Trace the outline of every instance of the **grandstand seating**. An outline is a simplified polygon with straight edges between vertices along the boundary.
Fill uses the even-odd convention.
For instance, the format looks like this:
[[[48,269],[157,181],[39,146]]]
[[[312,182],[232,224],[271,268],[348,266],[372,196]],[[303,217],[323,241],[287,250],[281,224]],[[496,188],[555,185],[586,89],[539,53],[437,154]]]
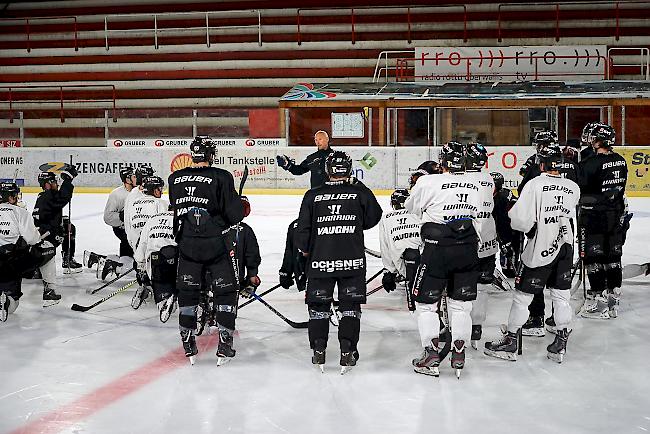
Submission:
[[[108,137],[186,137],[196,133],[246,137],[249,133],[249,112],[253,109],[275,109],[279,97],[296,82],[363,82],[372,80],[378,56],[383,50],[408,51],[416,46],[600,44],[610,46],[613,63],[610,73],[613,78],[645,78],[650,38],[650,1],[537,4],[488,3],[480,1],[439,6],[389,6],[389,2],[346,1],[335,6],[300,9],[300,2],[281,0],[272,4],[262,1],[152,4],[119,0],[103,6],[81,0],[76,2],[12,3],[0,16],[0,138],[23,137],[28,146],[102,145]]]

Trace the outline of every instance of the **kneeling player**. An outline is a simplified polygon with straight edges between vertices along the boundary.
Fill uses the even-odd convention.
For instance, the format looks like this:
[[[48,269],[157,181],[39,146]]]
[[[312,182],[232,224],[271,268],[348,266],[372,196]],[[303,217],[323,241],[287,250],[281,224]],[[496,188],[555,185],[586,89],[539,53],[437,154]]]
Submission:
[[[404,203],[409,196],[408,189],[397,189],[391,195],[391,204],[393,211],[384,214],[379,224],[379,232],[381,256],[383,265],[386,270],[382,279],[382,285],[388,293],[396,289],[396,281],[399,276],[406,279],[407,304],[410,311],[415,311],[415,305],[412,299],[412,286],[416,272],[420,262],[420,225],[419,218],[404,208]]]
[[[546,286],[550,288],[557,330],[554,342],[547,347],[548,357],[561,364],[566,348],[572,311],[569,304],[570,296],[572,260],[573,256],[573,222],[579,197],[579,189],[576,183],[561,176],[558,169],[563,159],[559,146],[550,146],[538,151],[537,156],[542,174],[528,182],[522,191],[518,200],[509,213],[513,228],[524,232],[529,239],[522,253],[523,266],[515,280],[516,286],[506,332],[500,340],[486,343],[485,355],[516,361],[518,349],[517,331],[524,325],[528,316],[527,307],[533,299],[533,295],[543,291]]]
[[[40,267],[44,285],[43,294],[44,307],[60,302],[61,296],[55,293],[52,287],[55,277],[55,248],[47,241],[41,242],[41,236],[35,226],[31,216],[27,210],[17,205],[20,191],[17,185],[12,182],[2,182],[0,186],[0,224],[3,229],[0,233],[0,321],[6,321],[9,313],[13,313],[18,305],[18,301],[22,295],[21,286],[22,274],[32,271],[36,268]]]
[[[350,367],[355,366],[358,359],[357,347],[360,330],[361,304],[366,303],[366,289],[365,278],[366,266],[363,231],[376,226],[380,220],[382,211],[373,193],[359,181],[351,185],[348,181],[352,167],[352,160],[345,152],[335,151],[327,156],[325,165],[329,180],[322,186],[309,190],[303,198],[299,216],[296,240],[297,247],[307,258],[307,276],[306,301],[309,313],[309,341],[313,352],[312,363],[320,366],[322,371],[325,359],[334,286],[338,286],[339,310],[342,316],[339,323],[340,361],[342,375]]]
[[[424,245],[420,266],[416,276],[413,290],[418,310],[418,325],[423,351],[422,355],[412,361],[415,372],[438,376],[440,332],[436,306],[441,300],[446,288],[453,345],[451,363],[458,377],[465,364],[465,343],[470,341],[472,301],[476,299],[478,278],[477,233],[474,227],[482,198],[478,183],[463,175],[466,169],[467,147],[457,142],[450,142],[442,148],[440,158],[444,172],[435,176],[424,176],[419,179],[405,205],[408,210],[420,218],[422,223],[421,235]]]

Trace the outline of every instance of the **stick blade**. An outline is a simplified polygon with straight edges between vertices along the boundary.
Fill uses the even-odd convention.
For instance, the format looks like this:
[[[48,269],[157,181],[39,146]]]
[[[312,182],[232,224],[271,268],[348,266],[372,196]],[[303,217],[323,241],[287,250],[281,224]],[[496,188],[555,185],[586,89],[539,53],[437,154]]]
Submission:
[[[304,329],[308,328],[309,322],[302,322],[298,323],[292,322],[290,324],[293,328],[300,329]]]
[[[88,311],[90,308],[90,307],[78,305],[76,303],[71,306],[71,310],[75,311],[84,312]]]

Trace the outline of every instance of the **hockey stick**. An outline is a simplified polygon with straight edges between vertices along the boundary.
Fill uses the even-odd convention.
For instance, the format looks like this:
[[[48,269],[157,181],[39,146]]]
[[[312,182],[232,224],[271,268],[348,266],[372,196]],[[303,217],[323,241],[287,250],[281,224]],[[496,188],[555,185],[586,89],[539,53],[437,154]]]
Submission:
[[[498,289],[504,291],[513,291],[514,289],[503,273],[498,269],[496,267],[493,273],[494,279],[492,285]]]
[[[275,290],[281,286],[279,283],[278,284],[267,290],[258,295],[261,297]],[[255,300],[253,297],[252,299],[247,301],[242,304],[237,308],[238,310],[255,301]]]
[[[375,293],[384,288],[383,284],[381,285],[380,285],[376,288],[366,293],[366,296],[369,296]]]
[[[104,297],[91,305],[87,306],[78,305],[76,303],[71,306],[71,309],[74,311],[85,312],[95,307],[111,298],[120,293],[125,291],[137,283],[137,279],[129,282],[120,288],[109,294]]]
[[[364,247],[365,252],[369,255],[377,258],[381,259],[381,253],[377,251]]]
[[[366,279],[366,284],[370,283],[373,280],[385,271],[384,267],[383,269],[382,267],[379,271],[372,276],[370,278]]]
[[[91,295],[96,293],[110,285],[123,277],[135,269],[132,266],[130,269],[123,273],[117,276],[111,280],[100,287],[91,291],[90,293]]]
[[[300,323],[292,321],[287,318],[259,296],[253,292],[252,295],[255,299],[259,301],[289,325],[293,328],[302,329],[308,328],[309,321]]]

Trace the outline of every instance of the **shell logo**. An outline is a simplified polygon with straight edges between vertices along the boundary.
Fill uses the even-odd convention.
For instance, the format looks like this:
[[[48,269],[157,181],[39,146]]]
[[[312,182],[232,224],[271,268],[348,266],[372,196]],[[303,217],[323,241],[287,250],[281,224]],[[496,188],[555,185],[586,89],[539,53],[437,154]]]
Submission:
[[[190,154],[186,153],[176,154],[172,160],[170,165],[170,169],[172,173],[178,170],[183,169],[189,167],[192,163],[192,159]]]

